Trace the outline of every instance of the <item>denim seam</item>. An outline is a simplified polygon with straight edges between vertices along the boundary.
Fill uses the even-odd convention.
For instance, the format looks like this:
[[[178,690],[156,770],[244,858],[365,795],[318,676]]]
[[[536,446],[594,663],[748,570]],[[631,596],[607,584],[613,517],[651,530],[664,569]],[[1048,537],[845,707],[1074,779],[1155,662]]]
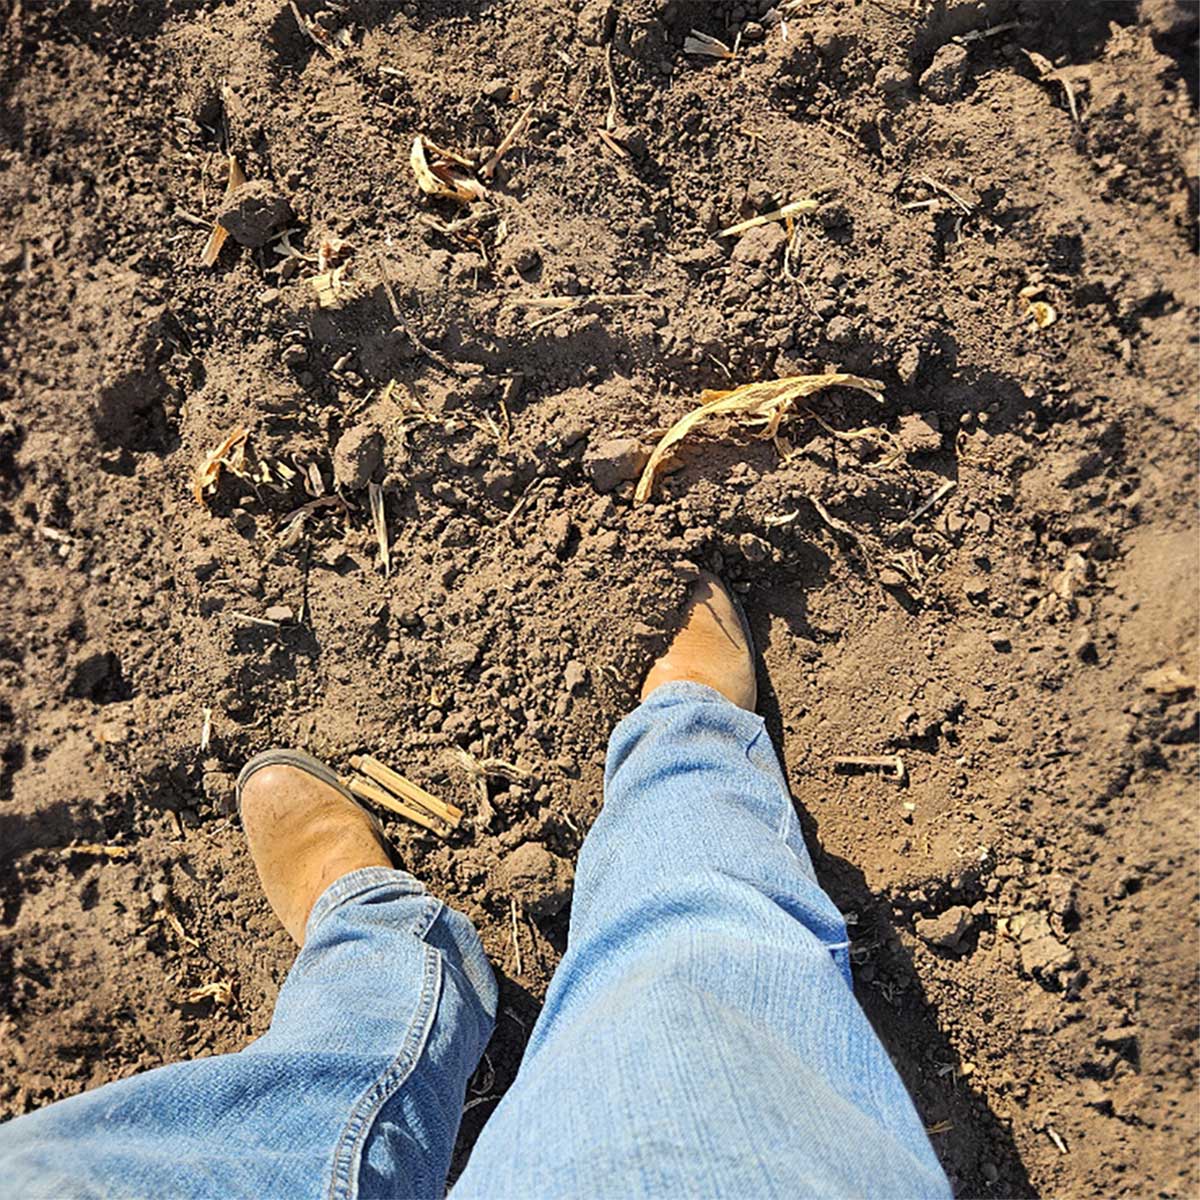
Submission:
[[[358,1194],[358,1175],[363,1147],[379,1113],[387,1102],[406,1082],[423,1053],[434,1022],[441,990],[441,952],[428,944],[425,949],[425,968],[417,1007],[402,1048],[394,1061],[354,1106],[338,1140],[335,1152],[329,1194],[331,1200],[355,1200]],[[422,940],[444,907],[443,902],[431,898],[423,920],[413,930],[413,935]]]

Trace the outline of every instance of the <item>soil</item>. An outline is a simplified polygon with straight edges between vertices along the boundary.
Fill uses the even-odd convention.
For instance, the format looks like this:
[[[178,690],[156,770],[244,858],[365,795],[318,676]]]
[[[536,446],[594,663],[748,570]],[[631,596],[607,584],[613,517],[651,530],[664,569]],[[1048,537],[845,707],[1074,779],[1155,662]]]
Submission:
[[[567,934],[569,866],[599,806],[606,733],[626,713],[698,566],[720,568],[742,593],[763,657],[762,700],[825,884],[850,921],[858,994],[909,1086],[958,1195],[1196,1195],[1197,545],[1196,7],[1170,0],[1079,5],[966,0],[536,2],[304,0],[258,0],[6,0],[3,14],[0,278],[0,602],[0,1115],[13,1115],[167,1061],[236,1049],[264,1030],[294,950],[260,895],[233,808],[233,777],[249,754],[276,743],[300,745],[338,764],[365,749],[468,813],[448,841],[386,817],[401,862],[476,921],[503,985],[497,1034],[472,1087],[457,1163],[508,1084]],[[830,389],[785,424],[777,446],[728,421],[685,440],[650,503],[632,505],[633,478],[659,435],[709,388],[838,368],[881,380],[884,398]],[[415,134],[481,162],[532,104],[531,120],[470,210],[418,191],[408,158]],[[239,427],[245,451],[196,502],[193,470]],[[841,754],[901,756],[906,779],[838,769]],[[816,209],[728,237],[722,228],[806,197]],[[200,263],[211,220],[225,210],[236,227],[210,270]],[[684,53],[691,28],[739,45],[729,60]],[[521,768],[480,781],[456,750]],[[379,484],[391,556],[385,570],[370,513]],[[251,182],[226,202],[230,152]]]

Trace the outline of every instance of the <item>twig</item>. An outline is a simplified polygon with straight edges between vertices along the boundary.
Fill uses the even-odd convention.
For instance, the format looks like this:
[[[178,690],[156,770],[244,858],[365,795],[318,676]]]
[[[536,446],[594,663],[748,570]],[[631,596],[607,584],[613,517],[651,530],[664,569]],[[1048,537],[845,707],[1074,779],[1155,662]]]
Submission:
[[[313,29],[303,17],[294,0],[288,0],[288,5],[300,30],[314,45],[331,59],[336,59],[336,55],[331,47],[325,44],[317,35]]]
[[[956,481],[951,480],[946,482],[930,497],[922,504],[901,524],[900,529],[913,524],[943,498],[956,488]]]
[[[736,236],[758,226],[785,219],[798,214],[812,211],[820,206],[816,199],[806,198],[785,205],[780,208],[732,225],[717,232],[716,237]]]
[[[971,215],[975,209],[955,191],[924,173],[918,173],[917,178],[935,190],[946,196],[962,209],[964,213]]]
[[[496,168],[501,160],[528,126],[534,106],[531,102],[526,108],[501,141],[494,152],[481,168],[480,172],[484,178],[490,181]]]
[[[274,630],[279,630],[280,624],[274,621],[262,618],[255,617],[251,615],[240,611],[234,610],[230,615],[241,622],[258,627],[266,628]]]

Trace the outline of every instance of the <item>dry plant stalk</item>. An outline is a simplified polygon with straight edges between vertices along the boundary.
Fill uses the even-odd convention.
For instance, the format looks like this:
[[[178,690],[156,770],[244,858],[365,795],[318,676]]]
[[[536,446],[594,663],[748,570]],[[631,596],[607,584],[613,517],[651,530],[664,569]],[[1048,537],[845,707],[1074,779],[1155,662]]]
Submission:
[[[368,485],[369,501],[374,529],[379,547],[380,559],[385,571],[385,577],[390,575],[391,566],[388,533],[384,508],[382,489],[380,485],[372,481]]]
[[[1055,68],[1052,62],[1038,52],[1023,50],[1023,52],[1037,71],[1041,82],[1046,82],[1050,81],[1059,83],[1062,87],[1066,96],[1072,119],[1077,125],[1080,121],[1076,96],[1074,87],[1062,69]]]
[[[202,266],[213,267],[229,232],[215,220],[201,255]],[[246,177],[235,157],[230,155],[228,159],[229,176],[224,198],[229,199],[233,193],[246,182]]]
[[[487,190],[479,181],[469,177],[460,169],[461,159],[457,156],[451,157],[444,152],[438,151],[435,146],[421,135],[417,135],[414,139],[410,155],[410,164],[420,189],[427,194],[440,198],[448,198],[465,205],[486,198]],[[427,148],[437,154],[437,160],[431,164],[426,153]]]
[[[246,427],[236,427],[215,447],[209,451],[193,472],[193,494],[198,503],[204,504],[206,493],[217,484],[223,466],[236,473],[243,472],[245,448],[249,433]]]
[[[464,813],[458,807],[438,799],[419,786],[370,755],[361,755],[350,758],[351,767],[379,783],[410,803],[422,807],[451,826],[458,825]]]
[[[387,809],[439,836],[445,837],[449,831],[449,826],[421,809],[398,800],[385,789],[370,781],[356,776],[343,777],[341,781],[354,795]]]
[[[765,439],[775,437],[781,423],[792,411],[796,401],[832,387],[846,387],[866,392],[879,401],[882,397],[883,384],[879,381],[844,373],[796,376],[747,384],[732,390],[705,390],[700,396],[701,404],[670,427],[651,454],[635,491],[634,504],[642,503],[649,498],[661,466],[671,449],[700,424],[714,416],[735,416],[750,424],[760,424],[766,426],[760,436]]]
[[[784,220],[796,215],[812,211],[819,207],[819,201],[809,198],[804,198],[785,205],[780,208],[732,225],[717,232],[716,237],[723,237],[739,235],[753,228],[777,221]]]
[[[133,851],[131,847],[112,844],[90,843],[78,844],[64,848],[67,855],[84,855],[100,857],[118,861],[127,859],[132,855]]]
[[[528,127],[534,107],[532,102],[525,109],[501,141],[493,153],[484,164],[481,169],[481,173],[486,180],[491,180],[498,165],[502,159]]]
[[[848,770],[878,769],[883,777],[890,781],[899,783],[904,781],[907,773],[904,761],[899,755],[859,756],[844,755],[833,757],[833,766]]]

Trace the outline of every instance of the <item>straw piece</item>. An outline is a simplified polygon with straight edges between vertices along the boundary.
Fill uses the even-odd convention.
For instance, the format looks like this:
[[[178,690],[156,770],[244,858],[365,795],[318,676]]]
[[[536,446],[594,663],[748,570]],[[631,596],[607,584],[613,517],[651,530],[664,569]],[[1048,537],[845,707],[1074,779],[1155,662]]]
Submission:
[[[356,796],[370,801],[395,813],[437,835],[444,836],[449,832],[446,824],[419,810],[396,799],[384,789],[362,778],[352,776],[342,777],[341,782]]]
[[[353,769],[361,772],[409,802],[427,809],[430,813],[451,825],[457,825],[463,816],[462,810],[437,798],[370,755],[353,756],[349,762]]]
[[[778,209],[762,214],[720,230],[715,236],[720,237],[735,236],[756,227],[777,221],[784,220],[792,216],[812,211],[819,207],[819,203],[816,199],[804,198],[787,204]]]

